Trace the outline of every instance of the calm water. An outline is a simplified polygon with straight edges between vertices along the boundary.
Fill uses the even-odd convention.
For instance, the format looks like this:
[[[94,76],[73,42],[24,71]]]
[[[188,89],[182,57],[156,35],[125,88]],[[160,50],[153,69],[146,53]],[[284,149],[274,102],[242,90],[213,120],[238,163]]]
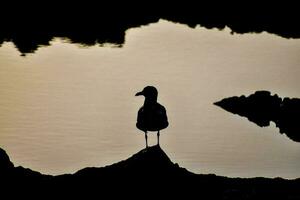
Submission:
[[[260,128],[246,119],[229,113],[213,105],[215,101],[234,95],[249,94],[262,89],[269,90],[282,96],[300,97],[300,40],[289,40],[265,33],[259,34],[231,35],[229,31],[207,30],[203,28],[191,29],[186,26],[163,21],[157,23],[126,31],[126,42],[123,48],[103,47],[96,46],[87,48],[73,44],[69,44],[62,39],[55,39],[50,47],[40,49],[34,54],[22,58],[11,43],[5,43],[0,49],[0,146],[6,150],[15,164],[24,166],[49,174],[71,173],[88,166],[103,166],[125,159],[145,147],[144,135],[135,128],[136,114],[144,99],[133,95],[147,85],[155,85],[159,91],[159,102],[166,106],[169,117],[170,125],[161,135],[161,146],[173,161],[195,173],[215,173],[219,175],[250,177],[258,176],[294,178],[300,176],[300,143],[293,142],[284,135],[279,134],[277,127]],[[150,144],[156,144],[156,134],[150,136]]]

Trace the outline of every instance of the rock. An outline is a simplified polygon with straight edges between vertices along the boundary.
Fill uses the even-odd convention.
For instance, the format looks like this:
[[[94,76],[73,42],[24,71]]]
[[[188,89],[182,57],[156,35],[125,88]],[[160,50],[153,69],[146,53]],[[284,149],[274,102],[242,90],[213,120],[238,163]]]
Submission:
[[[66,38],[73,43],[79,43],[86,46],[109,43],[115,44],[120,47],[125,43],[125,30],[157,22],[161,19],[183,24],[193,28],[199,25],[208,29],[217,28],[221,30],[227,27],[231,29],[232,33],[260,33],[264,31],[278,35],[287,38],[300,38],[300,30],[298,24],[299,14],[297,5],[294,5],[290,2],[283,2],[280,4],[269,4],[265,6],[260,2],[248,1],[247,6],[237,3],[222,2],[204,1],[199,7],[198,3],[185,1],[179,4],[171,3],[167,9],[159,2],[152,1],[146,4],[139,4],[127,2],[122,5],[118,2],[112,1],[101,2],[99,6],[94,3],[84,1],[79,4],[74,3],[68,3],[64,5],[60,1],[59,6],[55,7],[55,15],[51,6],[53,2],[48,0],[44,1],[41,5],[30,5],[27,0],[21,7],[19,1],[14,0],[10,0],[10,6],[1,5],[4,8],[0,14],[2,20],[0,38],[0,45],[6,41],[11,41],[22,54],[31,53],[35,52],[40,46],[49,46],[53,38],[57,37]],[[21,16],[17,19],[27,19],[25,20],[16,20],[15,18],[6,16]],[[47,10],[47,7],[52,9]]]
[[[12,169],[13,171],[14,166],[12,162],[10,161],[9,157],[6,152],[2,149],[0,147],[0,176],[2,173],[2,175],[6,173],[9,173]]]
[[[190,199],[195,197],[203,199],[260,199],[264,198],[279,199],[297,199],[300,195],[300,179],[291,180],[287,180],[279,178],[274,179],[264,178],[252,178],[248,179],[238,178],[230,178],[219,176],[212,174],[195,174],[173,163],[164,151],[158,146],[154,146],[142,150],[125,160],[106,167],[91,167],[80,170],[73,174],[65,174],[57,176],[52,176],[46,175],[21,167],[15,167],[8,179],[1,179],[0,183],[1,195],[6,197],[8,194],[10,198],[40,199],[45,198],[56,199],[61,198],[72,199],[84,196],[84,199],[101,198],[110,198],[135,199],[140,198],[147,199],[168,198],[166,199],[185,198]],[[8,156],[2,151],[2,158],[7,157],[3,160],[9,161]]]
[[[243,95],[239,97],[236,96],[227,98],[224,99],[215,103],[214,104],[224,109],[229,112],[245,117],[250,121],[256,124],[261,127],[269,126],[271,121],[275,123],[278,128],[280,133],[284,133],[291,139],[296,142],[300,142],[300,99],[296,98],[285,98],[282,100],[277,94],[273,95],[268,91],[258,91],[246,97]]]

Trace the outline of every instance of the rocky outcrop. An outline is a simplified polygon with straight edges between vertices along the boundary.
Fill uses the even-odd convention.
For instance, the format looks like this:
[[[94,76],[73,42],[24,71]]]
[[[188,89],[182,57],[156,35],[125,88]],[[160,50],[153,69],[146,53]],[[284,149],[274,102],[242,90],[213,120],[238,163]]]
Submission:
[[[14,167],[13,163],[10,161],[9,157],[4,150],[0,148],[0,172],[3,172],[1,173],[0,173],[0,177],[3,174],[10,173],[10,172]]]
[[[250,121],[256,124],[261,127],[269,126],[271,121],[274,122],[279,129],[280,133],[284,133],[291,139],[296,142],[300,142],[300,122],[299,118],[300,114],[300,99],[296,98],[280,98],[277,94],[273,95],[268,91],[258,91],[247,97],[243,95],[239,97],[236,96],[227,98],[224,99],[215,103],[214,104],[224,109],[229,112],[245,117]]]
[[[265,5],[260,1],[252,1],[240,3],[234,2],[220,2],[210,1],[200,2],[186,1],[178,3],[171,2],[164,7],[161,1],[157,2],[153,1],[141,4],[128,2],[124,3],[112,1],[100,2],[97,4],[86,1],[78,3],[75,2],[63,4],[61,1],[57,6],[51,1],[43,1],[42,5],[35,2],[32,6],[27,0],[22,5],[20,1],[12,0],[7,1],[9,5],[1,5],[3,9],[0,14],[1,24],[0,41],[0,45],[5,41],[12,41],[18,49],[23,54],[34,52],[39,46],[48,46],[51,40],[55,37],[67,38],[69,42],[79,43],[86,46],[91,45],[109,43],[116,44],[116,46],[122,46],[125,41],[125,33],[128,29],[157,22],[161,19],[167,20],[172,22],[185,24],[193,28],[199,25],[206,28],[214,28],[223,29],[228,26],[234,33],[260,33],[264,31],[282,36],[288,38],[300,38],[300,29],[298,25],[299,13],[296,5],[290,2],[284,2],[280,4],[273,3]]]
[[[299,186],[300,188],[300,179],[290,180],[281,179],[257,178],[246,179],[240,178],[230,178],[208,174],[201,175],[192,173],[172,162],[163,150],[158,146],[154,146],[142,150],[126,160],[104,167],[91,167],[80,170],[73,174],[65,174],[57,176],[44,175],[34,171],[20,167],[14,167],[9,164],[10,171],[5,173],[5,177],[1,179],[1,193],[2,197],[40,199],[53,199],[66,198],[68,199],[82,197],[85,199],[104,198],[140,199],[175,198],[224,199],[296,199],[300,197]],[[10,162],[6,154],[2,154],[0,160],[6,159],[6,164]],[[0,171],[2,175],[4,171]]]

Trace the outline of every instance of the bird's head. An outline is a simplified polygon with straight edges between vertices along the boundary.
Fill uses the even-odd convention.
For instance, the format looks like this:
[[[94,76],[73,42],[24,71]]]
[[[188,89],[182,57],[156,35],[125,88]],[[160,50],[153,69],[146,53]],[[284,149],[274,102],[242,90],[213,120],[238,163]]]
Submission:
[[[158,92],[156,88],[152,86],[146,86],[142,91],[135,94],[135,96],[141,96],[141,95],[145,97],[146,100],[151,101],[157,101]]]

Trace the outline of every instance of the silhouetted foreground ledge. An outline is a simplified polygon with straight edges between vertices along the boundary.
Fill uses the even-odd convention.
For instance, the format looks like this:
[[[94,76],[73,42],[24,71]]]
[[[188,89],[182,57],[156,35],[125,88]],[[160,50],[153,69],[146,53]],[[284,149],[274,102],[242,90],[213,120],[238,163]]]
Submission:
[[[250,95],[247,97],[243,95],[239,97],[232,97],[226,98],[213,104],[219,106],[229,112],[245,117],[250,121],[256,124],[261,127],[269,126],[271,121],[273,121],[279,129],[280,133],[284,133],[291,139],[296,142],[300,142],[300,99],[296,98],[280,98],[277,94],[273,95],[268,91],[256,91],[255,93]]]
[[[210,1],[185,1],[178,3],[170,2],[164,7],[163,2],[155,0],[141,3],[126,1],[122,2],[118,1],[99,1],[98,6],[95,2],[83,1],[77,3],[73,1],[64,4],[61,0],[57,5],[51,1],[44,0],[42,4],[36,2],[32,5],[27,1],[22,2],[14,0],[6,1],[8,5],[2,5],[2,9],[0,15],[1,22],[0,41],[0,45],[5,41],[12,41],[18,49],[23,55],[33,52],[40,46],[47,46],[54,37],[68,38],[70,42],[79,43],[85,45],[91,45],[107,43],[112,43],[121,46],[125,41],[125,31],[132,28],[157,22],[161,19],[184,24],[194,28],[198,25],[207,28],[214,28],[223,29],[228,26],[234,33],[260,33],[264,31],[276,34],[286,38],[300,38],[299,20],[300,16],[296,2],[286,1],[279,3],[267,3],[265,6],[262,1],[243,1],[243,3],[226,1],[222,2]]]
[[[12,198],[16,196],[27,197],[41,199],[49,198],[58,199],[64,197],[73,198],[83,196],[87,199],[94,197],[100,199],[103,197],[142,198],[140,199],[167,197],[187,197],[199,199],[204,197],[207,199],[300,199],[300,179],[291,180],[287,180],[280,178],[271,179],[267,178],[228,178],[211,174],[205,175],[201,175],[192,173],[172,162],[165,153],[159,146],[153,146],[139,152],[126,160],[120,162],[109,166],[97,168],[85,168],[73,174],[68,174],[56,176],[45,175],[22,167],[14,167],[4,150],[0,149],[0,165],[1,195],[8,195]]]

